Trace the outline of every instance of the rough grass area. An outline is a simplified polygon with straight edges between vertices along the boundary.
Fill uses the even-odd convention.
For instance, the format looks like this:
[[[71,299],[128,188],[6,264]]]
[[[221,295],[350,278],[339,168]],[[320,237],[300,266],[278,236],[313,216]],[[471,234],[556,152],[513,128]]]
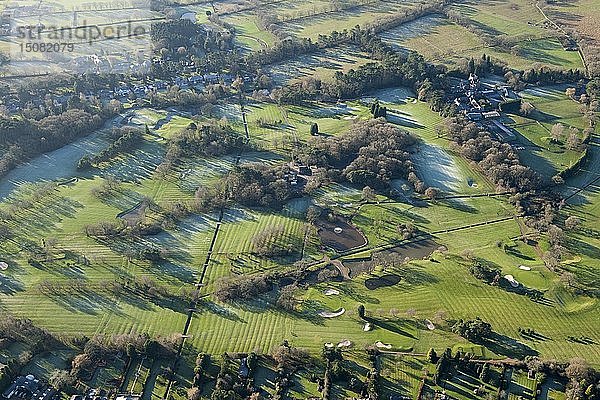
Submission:
[[[480,21],[476,21],[484,30],[488,30],[491,35],[505,35],[516,38],[515,51],[509,51],[486,45],[482,38],[476,35],[465,28],[439,16],[428,16],[412,22],[394,30],[382,34],[385,40],[395,46],[415,50],[434,62],[455,66],[465,62],[470,58],[479,58],[484,54],[505,62],[512,68],[525,69],[536,63],[567,69],[584,67],[577,52],[565,51],[559,41],[550,34],[542,35],[531,32],[527,23],[514,23],[518,26],[508,26],[504,27],[502,19],[496,19],[493,24],[501,24],[508,32],[497,31],[493,26],[489,26]],[[428,28],[421,34],[415,34],[411,32],[422,30],[423,22]],[[460,14],[464,12],[464,8],[459,8]],[[415,29],[408,28],[411,23]],[[477,6],[470,5],[468,10]],[[490,24],[491,19],[485,21]],[[519,27],[523,32],[519,33]]]

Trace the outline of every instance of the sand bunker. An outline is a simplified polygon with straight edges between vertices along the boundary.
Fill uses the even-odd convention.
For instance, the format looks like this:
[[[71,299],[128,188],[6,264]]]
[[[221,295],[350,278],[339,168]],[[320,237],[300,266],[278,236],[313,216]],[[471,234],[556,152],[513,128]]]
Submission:
[[[329,296],[335,295],[339,295],[340,292],[338,290],[329,288],[329,289],[324,290],[324,295]]]
[[[372,325],[368,322],[366,323],[365,324],[363,328],[363,331],[367,332],[372,330]]]
[[[526,266],[522,265],[520,265],[519,268],[521,270],[527,271],[531,271],[531,267]]]
[[[180,174],[180,179],[186,179],[186,178],[192,171],[192,169],[188,169],[184,171]]]
[[[391,349],[392,347],[392,345],[390,344],[385,344],[380,341],[378,341],[375,343],[376,347],[386,349]]]
[[[4,271],[8,269],[9,266],[8,265],[6,262],[0,262],[0,270]]]
[[[320,219],[316,224],[318,227],[318,234],[323,244],[337,251],[345,251],[363,246],[367,244],[366,238],[357,228],[353,226],[347,221],[343,217],[337,216],[334,221],[330,221],[324,218]]]
[[[328,342],[323,345],[328,348],[333,348],[334,346],[334,344],[330,342]]]
[[[435,326],[430,320],[426,319],[425,322],[426,325],[429,330],[435,330]]]
[[[519,282],[515,280],[515,278],[511,275],[505,275],[504,278],[510,283],[512,287],[516,287],[515,288],[519,286]]]
[[[346,339],[347,340],[340,341],[337,346],[338,348],[342,348],[349,347],[353,344],[352,343],[350,340]]]
[[[343,308],[342,308],[339,310],[334,312],[324,311],[319,312],[318,315],[325,318],[332,318],[340,316],[344,314],[346,310]]]

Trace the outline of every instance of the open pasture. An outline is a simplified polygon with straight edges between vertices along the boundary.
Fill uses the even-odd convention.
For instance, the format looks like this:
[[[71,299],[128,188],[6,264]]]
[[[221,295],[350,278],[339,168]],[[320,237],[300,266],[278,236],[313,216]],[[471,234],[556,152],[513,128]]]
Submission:
[[[282,25],[285,30],[297,36],[310,38],[314,40],[318,38],[319,34],[328,34],[335,30],[339,32],[345,29],[350,29],[357,25],[363,25],[374,23],[379,19],[388,16],[407,10],[414,6],[413,2],[404,2],[395,0],[386,3],[376,2],[340,10],[340,11],[329,12],[285,22]]]
[[[487,45],[482,38],[471,32],[467,29],[446,19],[428,16],[414,21],[406,25],[414,24],[419,27],[422,19],[429,28],[424,34],[417,35],[404,33],[407,28],[383,34],[387,42],[397,47],[414,50],[422,54],[431,61],[452,66],[456,66],[466,62],[470,58],[479,58],[484,54],[505,62],[512,68],[523,69],[529,68],[534,63],[569,69],[570,68],[582,68],[582,63],[577,52],[564,51],[558,39],[550,37],[519,40],[514,46],[514,50],[508,51],[500,48]]]
[[[274,83],[279,86],[289,83],[304,77],[312,77],[317,78],[323,81],[328,81],[333,79],[335,72],[347,72],[351,69],[355,69],[365,64],[378,61],[372,59],[367,53],[362,52],[357,48],[350,46],[341,46],[339,47],[324,49],[312,54],[303,55],[287,61],[269,66],[267,70],[272,78]]]
[[[479,27],[490,34],[499,35],[505,35],[518,38],[522,37],[535,38],[543,38],[555,36],[554,32],[544,27],[543,23],[544,19],[542,15],[538,12],[534,5],[524,0],[517,0],[509,2],[490,2],[468,1],[452,5],[450,9],[470,19],[478,24]]]
[[[565,1],[555,2],[544,6],[543,10],[549,18],[567,31],[576,31],[581,37],[585,38],[585,44],[582,49],[588,68],[592,71],[597,71],[598,59],[598,54],[600,47],[600,24],[597,17],[597,3],[593,0],[578,0],[572,3]]]

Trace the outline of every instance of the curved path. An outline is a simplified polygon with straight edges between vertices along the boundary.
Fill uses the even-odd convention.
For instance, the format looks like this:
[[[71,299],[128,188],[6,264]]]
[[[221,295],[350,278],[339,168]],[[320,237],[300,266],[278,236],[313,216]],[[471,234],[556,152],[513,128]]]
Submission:
[[[539,5],[539,1],[536,1],[535,6],[547,22],[548,22],[556,29],[562,33],[566,36],[570,38],[569,34],[560,26],[555,22],[547,16],[547,15]],[[589,76],[589,72],[584,53],[583,52],[579,43],[575,41],[577,45],[577,49],[583,64],[585,70],[586,76],[590,77]]]
[[[264,49],[268,48],[268,44],[264,40],[253,36],[242,34],[237,34],[238,37],[242,37],[250,39],[255,41]]]

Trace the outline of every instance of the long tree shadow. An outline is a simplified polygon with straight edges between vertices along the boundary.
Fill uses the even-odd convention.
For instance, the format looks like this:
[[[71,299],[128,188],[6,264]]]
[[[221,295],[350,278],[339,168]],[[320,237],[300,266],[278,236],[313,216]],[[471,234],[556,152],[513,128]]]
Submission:
[[[13,277],[0,274],[0,293],[7,295],[14,295],[20,292],[25,290],[23,283]]]
[[[206,299],[202,299],[197,303],[196,311],[201,314],[207,312],[229,320],[242,323],[246,323],[246,321],[233,311],[228,308]]]
[[[537,351],[526,345],[510,337],[494,332],[483,343],[488,349],[497,354],[508,357],[521,359],[527,356],[534,356],[539,354]]]
[[[393,321],[378,319],[370,317],[364,318],[376,327],[390,331],[416,340],[417,338],[411,333],[406,329],[414,328],[414,323],[411,321],[401,320],[397,320]]]

